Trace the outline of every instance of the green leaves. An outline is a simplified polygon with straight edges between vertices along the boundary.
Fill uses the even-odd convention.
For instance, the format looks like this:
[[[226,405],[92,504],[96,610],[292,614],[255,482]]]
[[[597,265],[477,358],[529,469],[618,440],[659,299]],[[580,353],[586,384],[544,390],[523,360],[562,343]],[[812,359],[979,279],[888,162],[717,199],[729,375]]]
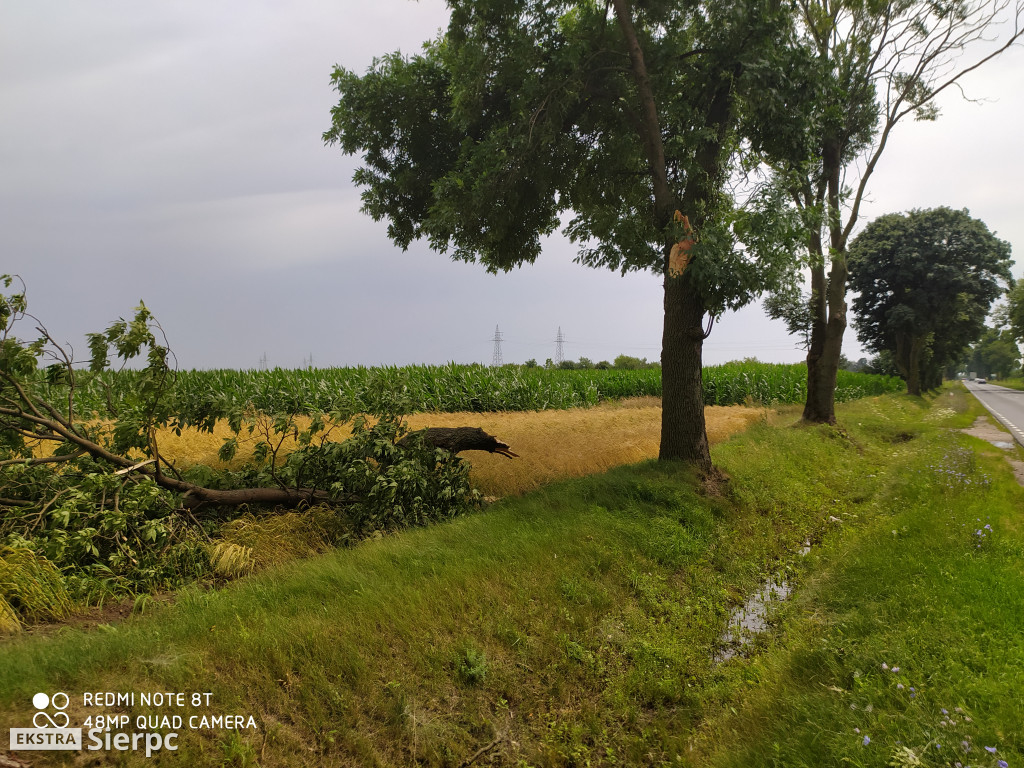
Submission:
[[[448,32],[415,58],[392,54],[379,58],[363,77],[337,68],[332,79],[340,97],[324,140],[364,159],[355,179],[363,188],[364,209],[375,218],[389,220],[389,236],[404,249],[417,237],[427,238],[434,249],[497,272],[536,260],[544,237],[557,229],[565,211],[573,212],[565,231],[580,247],[580,262],[620,270],[663,270],[665,236],[652,194],[652,169],[639,128],[639,98],[621,32],[602,3],[499,2],[454,2]],[[776,91],[764,86],[768,72],[791,71],[776,58],[755,67],[754,59],[774,51],[787,21],[785,14],[733,4],[708,6],[707,17],[671,6],[644,4],[634,9],[662,124],[666,169],[678,200],[697,169],[694,156],[709,139],[733,145],[732,129],[708,124],[707,111],[721,83],[749,71],[762,74],[730,86],[741,89],[758,83],[761,102],[787,114]],[[752,228],[741,238],[707,239],[720,247],[707,269],[694,271],[712,312],[742,304],[781,276],[775,265],[780,247],[759,253],[771,236],[756,238]],[[717,226],[732,227],[723,218],[743,218],[724,196],[701,216]],[[752,259],[764,261],[753,270],[739,269]]]
[[[345,154],[363,153],[365,165],[354,174],[354,182],[363,188],[363,210],[377,221],[389,220],[388,236],[403,249],[425,234],[424,226],[435,200],[433,185],[452,168],[464,135],[447,121],[451,111],[448,74],[438,60],[435,49],[428,48],[426,55],[407,58],[395,53],[375,60],[370,71],[362,78],[340,67],[335,69],[331,80],[341,99],[332,110],[332,128],[322,135],[326,143],[339,145]]]
[[[698,240],[692,251],[691,265],[687,270],[700,286],[705,308],[714,315],[741,308],[763,293],[784,290],[798,281],[800,269],[808,264],[807,251],[803,243],[805,233],[797,210],[787,205],[783,191],[777,187],[768,186],[763,188],[742,206],[737,207],[705,225],[698,234]]]
[[[1007,310],[1008,320],[1016,339],[1020,341],[1024,342],[1024,281],[1017,281],[1009,292],[1008,297],[1008,305]]]
[[[117,357],[126,362],[140,355],[144,348],[148,349],[147,360],[151,368],[166,368],[167,348],[158,344],[153,331],[155,321],[151,313],[144,303],[140,302],[131,320],[120,319],[109,326],[105,332],[86,334],[92,357],[89,368],[94,371],[102,370],[109,365],[109,350],[112,346]]]
[[[958,359],[967,346],[980,337],[988,310],[1010,282],[1010,244],[993,236],[982,221],[971,218],[968,211],[939,208],[883,216],[875,220],[852,242],[849,250],[850,287],[859,293],[852,304],[858,317],[858,336],[872,351],[891,351],[912,392],[921,376],[933,378],[942,367]]]
[[[0,293],[0,328],[5,334],[14,319],[24,314],[27,308],[24,287],[22,282],[20,292],[8,295]],[[5,274],[0,276],[0,282],[6,290],[21,279],[15,276]]]
[[[180,513],[177,495],[159,488],[151,480],[113,475],[87,457],[70,461],[62,474],[43,466],[27,467],[16,473],[4,468],[5,491],[28,499],[39,498],[39,505],[21,508],[20,514],[9,509],[0,523],[0,542],[34,551],[66,575],[65,584],[79,600],[99,599],[103,595],[128,594],[177,586],[203,574],[207,563],[200,535]]]

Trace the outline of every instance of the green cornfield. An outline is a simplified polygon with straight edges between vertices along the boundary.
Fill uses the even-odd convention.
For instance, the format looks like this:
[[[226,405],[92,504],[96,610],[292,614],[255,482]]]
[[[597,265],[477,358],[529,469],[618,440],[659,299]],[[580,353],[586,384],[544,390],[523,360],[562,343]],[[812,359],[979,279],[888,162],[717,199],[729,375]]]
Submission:
[[[429,366],[251,370],[192,370],[178,372],[173,392],[175,411],[185,424],[196,424],[246,406],[265,413],[309,413],[336,410],[371,413],[523,411],[587,407],[604,401],[661,394],[661,371],[656,368],[636,370],[606,369],[567,370],[509,365],[496,368],[452,363]],[[708,405],[802,403],[806,393],[806,368],[801,364],[771,364],[745,360],[703,369],[704,398]],[[123,370],[78,376],[76,398],[79,413],[98,411],[102,402],[118,402],[134,388],[137,372]],[[903,390],[903,383],[896,378],[840,371],[836,399],[842,401]]]

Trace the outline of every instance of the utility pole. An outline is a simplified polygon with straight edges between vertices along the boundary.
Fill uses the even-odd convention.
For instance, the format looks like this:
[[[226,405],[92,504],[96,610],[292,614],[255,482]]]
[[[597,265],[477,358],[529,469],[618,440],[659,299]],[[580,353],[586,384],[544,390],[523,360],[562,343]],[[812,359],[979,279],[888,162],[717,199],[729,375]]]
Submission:
[[[563,362],[564,358],[563,347],[564,337],[561,329],[559,325],[555,342],[556,344],[555,358],[554,362],[557,367]]]
[[[496,324],[494,336],[492,340],[494,344],[492,359],[492,367],[498,367],[503,365],[502,353],[501,348],[502,334]]]

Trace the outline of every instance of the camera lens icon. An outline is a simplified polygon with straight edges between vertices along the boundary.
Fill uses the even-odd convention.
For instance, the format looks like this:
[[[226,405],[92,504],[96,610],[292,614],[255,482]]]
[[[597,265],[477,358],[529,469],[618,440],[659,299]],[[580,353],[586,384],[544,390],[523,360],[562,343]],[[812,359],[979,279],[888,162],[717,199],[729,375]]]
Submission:
[[[51,696],[41,692],[34,695],[32,699],[33,706],[38,710],[33,717],[33,723],[36,728],[67,728],[70,720],[68,714],[64,711],[70,704],[69,696],[63,692],[57,692]],[[56,711],[52,717],[47,710],[52,706]]]

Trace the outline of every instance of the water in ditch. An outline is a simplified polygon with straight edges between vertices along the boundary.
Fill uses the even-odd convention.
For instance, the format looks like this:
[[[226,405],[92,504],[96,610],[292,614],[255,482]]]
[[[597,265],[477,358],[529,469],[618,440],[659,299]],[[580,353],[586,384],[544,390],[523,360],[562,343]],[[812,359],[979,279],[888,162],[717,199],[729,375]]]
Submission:
[[[767,630],[770,614],[778,603],[787,599],[791,593],[792,588],[787,579],[779,577],[772,577],[767,580],[749,597],[745,603],[732,611],[726,629],[719,640],[719,648],[714,657],[715,663],[721,663],[744,653],[759,635]],[[810,552],[811,546],[810,542],[805,542],[798,554],[805,555]]]

